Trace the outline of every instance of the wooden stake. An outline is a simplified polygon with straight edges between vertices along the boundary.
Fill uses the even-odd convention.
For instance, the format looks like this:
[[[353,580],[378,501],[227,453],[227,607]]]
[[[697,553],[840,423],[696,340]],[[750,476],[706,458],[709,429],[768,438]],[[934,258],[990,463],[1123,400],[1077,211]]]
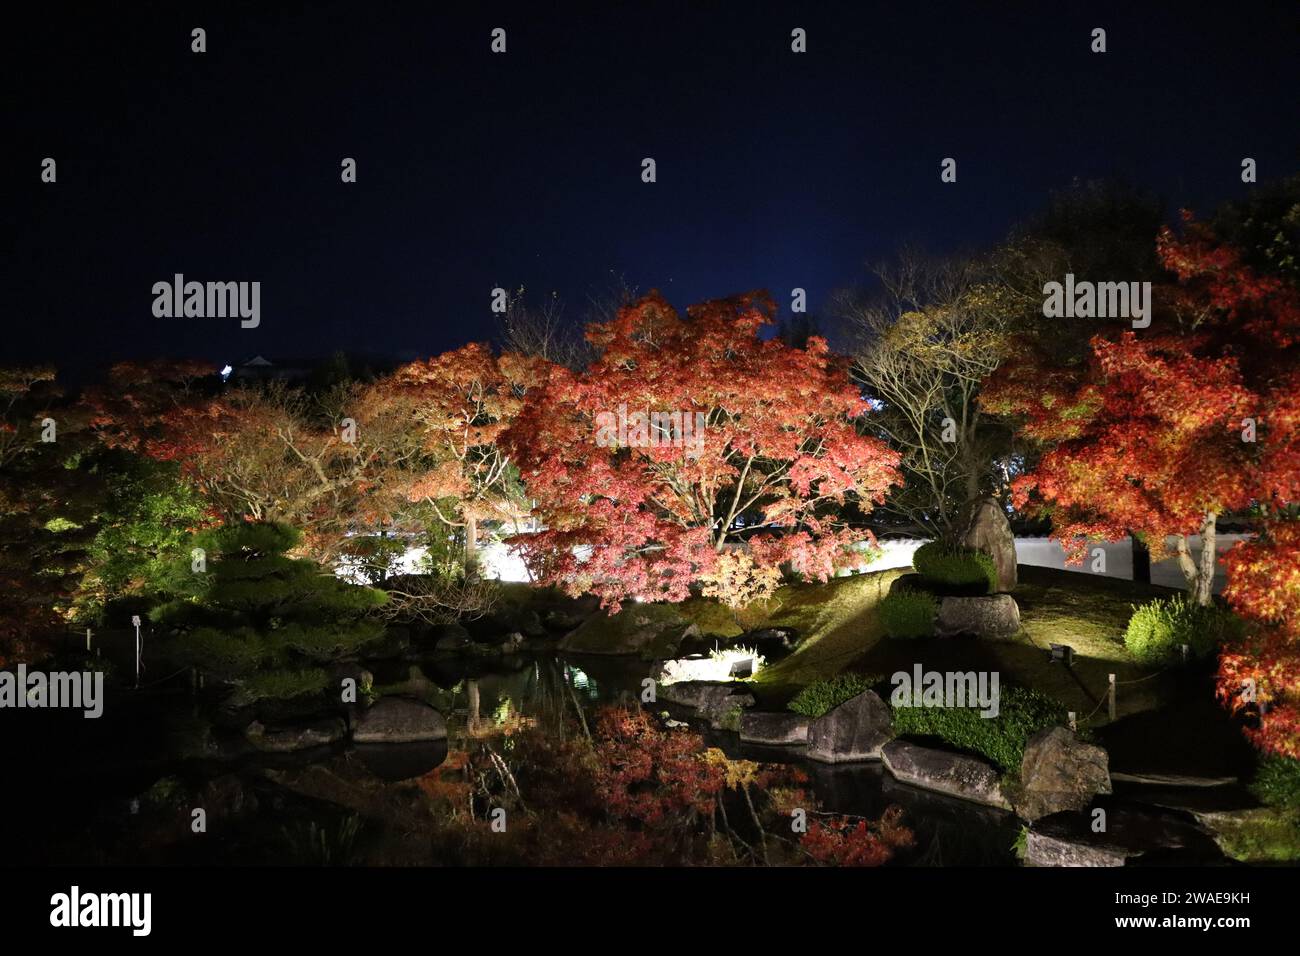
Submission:
[[[1113,721],[1116,717],[1116,676],[1113,672],[1108,675],[1108,711],[1109,719]]]

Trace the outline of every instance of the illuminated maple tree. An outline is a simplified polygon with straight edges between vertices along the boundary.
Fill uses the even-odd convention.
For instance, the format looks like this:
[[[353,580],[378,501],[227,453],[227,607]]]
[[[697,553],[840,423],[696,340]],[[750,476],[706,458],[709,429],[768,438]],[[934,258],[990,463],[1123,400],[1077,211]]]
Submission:
[[[1023,417],[1025,435],[1049,444],[1036,470],[1014,483],[1016,505],[1051,513],[1055,532],[1079,558],[1089,539],[1141,534],[1157,559],[1167,552],[1168,535],[1195,600],[1206,605],[1212,600],[1217,519],[1227,512],[1251,512],[1258,520],[1259,534],[1227,553],[1225,599],[1252,626],[1221,655],[1219,696],[1233,708],[1255,711],[1260,724],[1247,732],[1263,750],[1300,757],[1300,531],[1294,505],[1300,498],[1300,295],[1289,279],[1261,273],[1243,261],[1241,253],[1187,215],[1182,235],[1165,228],[1156,242],[1161,261],[1177,280],[1157,289],[1159,307],[1151,330],[1095,336],[1088,361],[1076,367],[1044,364],[1030,346],[1004,367],[984,398],[1001,411]],[[1201,558],[1193,560],[1187,536],[1201,535]]]
[[[1182,238],[1163,230],[1157,243],[1161,259],[1179,280],[1156,288],[1158,311],[1151,330],[1097,334],[1085,362],[1075,366],[1045,364],[1044,351],[1025,341],[984,392],[985,407],[1023,419],[1022,434],[1048,446],[1036,469],[1012,484],[1016,506],[1052,515],[1054,530],[1074,559],[1082,559],[1088,540],[1140,534],[1157,560],[1168,554],[1167,537],[1197,602],[1209,603],[1215,566],[1215,538],[1218,517],[1277,499],[1294,500],[1298,473],[1295,438],[1297,368],[1294,352],[1300,320],[1295,290],[1280,280],[1255,273],[1205,229],[1190,223]],[[1195,561],[1187,539],[1199,533],[1203,552]]]
[[[544,531],[515,539],[539,580],[560,584],[574,594],[593,590],[612,611],[625,598],[678,601],[688,596],[691,583],[709,575],[728,543],[746,540],[759,564],[788,563],[798,572],[824,581],[850,548],[870,535],[847,528],[841,512],[850,502],[868,511],[898,479],[898,454],[858,428],[868,406],[849,378],[845,361],[832,355],[824,339],[812,337],[804,350],[759,335],[775,311],[766,294],[748,294],[693,306],[684,319],[657,293],[653,293],[620,310],[614,320],[590,325],[586,334],[599,354],[582,372],[551,364],[538,374],[516,421],[501,437],[521,473]]]
[[[391,459],[382,480],[391,496],[390,508],[400,512],[400,502],[423,504],[430,516],[463,539],[466,565],[473,565],[479,522],[493,521],[512,526],[528,512],[526,501],[507,452],[498,438],[521,411],[524,387],[537,361],[510,354],[497,358],[487,345],[474,343],[426,360],[410,363],[367,389],[359,404],[373,409],[389,409],[395,421],[404,422],[414,442],[414,453]]]

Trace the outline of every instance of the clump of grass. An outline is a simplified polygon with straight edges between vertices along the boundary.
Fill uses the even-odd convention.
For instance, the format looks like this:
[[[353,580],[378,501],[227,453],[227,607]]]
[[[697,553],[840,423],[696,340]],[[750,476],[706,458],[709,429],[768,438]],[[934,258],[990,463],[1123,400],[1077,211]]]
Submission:
[[[934,620],[938,610],[938,603],[933,596],[925,592],[902,589],[893,591],[881,602],[879,611],[882,624],[887,635],[893,638],[912,639],[934,636]]]
[[[1261,761],[1250,789],[1255,796],[1268,806],[1289,810],[1300,810],[1300,760],[1277,756],[1268,756]]]
[[[978,707],[931,707],[895,706],[893,710],[894,729],[899,735],[936,736],[956,748],[973,752],[987,758],[1005,772],[1018,775],[1027,739],[1041,729],[1068,723],[1065,705],[1033,689],[1018,687],[1001,687],[998,716],[984,717]]]
[[[1278,810],[1274,808],[1256,808],[1211,816],[1209,823],[1217,842],[1226,855],[1244,863],[1284,863],[1300,861],[1300,812]]]
[[[1198,660],[1207,657],[1223,642],[1240,633],[1241,623],[1230,611],[1213,605],[1203,606],[1180,595],[1169,599],[1159,599],[1135,607],[1124,636],[1125,646],[1138,661],[1147,664],[1156,664],[1173,659],[1179,654],[1181,645],[1187,644],[1191,655]]]
[[[347,865],[353,862],[356,856],[356,841],[361,829],[361,820],[354,814],[349,814],[338,821],[336,825],[328,827],[319,825],[315,820],[307,822],[299,821],[289,826],[282,827],[281,832],[289,858],[296,864],[318,866]]]
[[[927,581],[953,588],[977,588],[988,594],[997,590],[997,572],[995,564],[989,556],[979,551],[956,547],[939,542],[932,542],[917,548],[913,555],[913,566]]]
[[[880,681],[881,677],[855,674],[842,674],[832,678],[819,680],[803,688],[787,705],[787,709],[799,714],[812,718],[821,717],[841,704],[870,689]]]

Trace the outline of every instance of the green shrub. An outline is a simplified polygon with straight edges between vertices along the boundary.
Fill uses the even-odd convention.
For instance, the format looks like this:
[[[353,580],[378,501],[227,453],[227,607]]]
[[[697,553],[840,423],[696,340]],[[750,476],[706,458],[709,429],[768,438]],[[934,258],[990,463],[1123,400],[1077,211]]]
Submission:
[[[914,552],[912,562],[914,569],[929,581],[951,587],[976,590],[980,593],[990,593],[997,590],[997,572],[993,560],[983,552],[955,547],[941,542],[932,542],[920,547]]]
[[[890,637],[907,639],[934,636],[934,620],[938,610],[938,601],[928,593],[903,589],[894,591],[887,595],[880,605],[880,616],[885,631]]]
[[[799,714],[813,718],[821,717],[842,703],[870,689],[881,681],[881,677],[855,674],[841,674],[833,678],[820,680],[803,688],[787,705],[787,709]]]
[[[159,586],[170,599],[150,610],[149,617],[165,634],[156,647],[172,666],[196,668],[237,690],[236,700],[247,703],[268,699],[290,699],[321,691],[328,680],[320,666],[357,653],[384,638],[384,625],[367,614],[389,600],[385,591],[350,584],[323,570],[315,561],[287,556],[301,539],[301,532],[284,524],[240,523],[202,531],[189,542],[206,552],[206,570],[195,574],[188,546],[182,550]]]
[[[1251,791],[1264,803],[1270,806],[1290,810],[1300,810],[1300,760],[1277,756],[1268,756],[1261,761],[1254,779],[1250,786]]]
[[[1187,644],[1193,657],[1200,659],[1212,654],[1220,644],[1237,636],[1242,624],[1231,612],[1217,606],[1201,606],[1184,596],[1180,595],[1169,599],[1157,599],[1141,606],[1135,606],[1123,639],[1127,649],[1140,662],[1148,664],[1161,663],[1180,656],[1180,645]]]
[[[260,700],[287,700],[301,696],[322,693],[330,683],[328,674],[320,668],[309,668],[301,670],[278,669],[260,672],[253,675],[243,682],[234,695],[233,701],[241,705],[250,704]]]
[[[1027,739],[1043,728],[1067,724],[1068,712],[1063,704],[1037,691],[1013,686],[1002,686],[999,695],[999,714],[995,717],[982,717],[978,707],[928,707],[894,706],[893,724],[897,735],[937,736],[953,747],[983,755],[1005,772],[1018,773]]]

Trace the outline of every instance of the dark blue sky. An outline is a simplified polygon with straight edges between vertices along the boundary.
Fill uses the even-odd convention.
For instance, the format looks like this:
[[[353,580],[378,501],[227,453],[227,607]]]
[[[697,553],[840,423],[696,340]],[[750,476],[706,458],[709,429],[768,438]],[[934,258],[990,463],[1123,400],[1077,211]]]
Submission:
[[[2,362],[52,359],[71,368],[128,356],[196,355],[215,359],[323,355],[337,348],[406,355],[433,353],[492,333],[490,288],[525,286],[533,297],[556,291],[574,310],[614,272],[643,290],[658,286],[678,305],[761,286],[787,304],[790,287],[805,286],[815,313],[831,290],[860,279],[864,260],[886,256],[908,239],[940,251],[994,241],[1074,178],[1120,177],[1177,205],[1210,206],[1241,194],[1240,158],[1256,157],[1262,179],[1297,171],[1296,5],[1080,4],[777,4],[696,3],[488,6],[461,15],[436,4],[128,5],[128,11],[49,7],[32,21],[12,24],[5,41],[5,150]],[[153,317],[151,286],[177,272],[198,280],[261,280],[262,326],[241,331],[237,320]],[[41,157],[58,159],[58,184],[39,183]],[[489,53],[489,30],[507,28],[508,54]],[[1088,52],[1092,27],[1107,28],[1109,53]],[[206,27],[209,53],[189,52],[191,27]],[[359,183],[339,182],[342,157],[358,159]],[[789,52],[792,27],[808,29],[808,54]],[[958,159],[958,183],[940,183],[942,157]],[[644,156],[658,161],[658,183],[639,181]]]

